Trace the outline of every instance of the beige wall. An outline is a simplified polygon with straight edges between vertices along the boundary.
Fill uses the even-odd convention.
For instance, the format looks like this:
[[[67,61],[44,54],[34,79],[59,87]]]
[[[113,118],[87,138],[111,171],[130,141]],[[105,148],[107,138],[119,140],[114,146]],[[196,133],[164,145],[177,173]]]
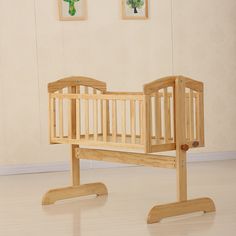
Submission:
[[[198,151],[219,151],[236,150],[236,127],[235,123],[236,115],[235,109],[236,105],[235,93],[236,89],[236,46],[235,17],[236,5],[235,0],[208,0],[203,2],[196,0],[173,0],[173,15],[171,1],[163,0],[150,0],[150,19],[146,21],[124,21],[120,19],[120,0],[88,0],[88,21],[66,22],[58,22],[57,1],[38,0],[0,1],[0,164],[22,164],[52,162],[64,160],[68,157],[69,145],[48,145],[47,102],[47,83],[67,75],[85,75],[106,81],[110,90],[118,90],[141,91],[143,84],[156,78],[174,73],[187,75],[205,82],[206,88],[205,104],[206,140],[207,147]],[[173,36],[172,33],[172,17],[173,19]]]

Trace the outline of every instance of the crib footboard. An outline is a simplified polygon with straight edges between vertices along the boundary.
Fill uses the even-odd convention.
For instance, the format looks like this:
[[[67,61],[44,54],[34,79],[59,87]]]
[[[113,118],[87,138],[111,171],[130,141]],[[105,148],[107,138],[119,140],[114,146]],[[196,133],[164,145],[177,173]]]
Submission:
[[[203,83],[183,76],[173,76],[160,79],[144,85],[144,89],[146,108],[145,116],[146,124],[146,143],[145,141],[146,152],[154,152],[172,150],[176,150],[176,120],[177,112],[183,113],[182,119],[184,119],[184,126],[180,127],[185,131],[184,134],[185,143],[182,148],[186,150],[189,148],[200,147],[204,146],[204,115],[203,92]],[[183,90],[178,92],[177,84],[179,80],[183,85]],[[179,105],[178,102],[182,102]]]

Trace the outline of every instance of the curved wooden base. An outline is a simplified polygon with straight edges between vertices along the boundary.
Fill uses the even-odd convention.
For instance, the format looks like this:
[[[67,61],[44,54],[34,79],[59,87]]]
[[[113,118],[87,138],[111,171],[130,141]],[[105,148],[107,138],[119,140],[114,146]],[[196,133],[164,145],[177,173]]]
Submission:
[[[196,199],[178,202],[167,204],[154,206],[150,211],[148,216],[147,223],[150,224],[160,222],[163,218],[181,215],[194,212],[203,211],[204,213],[211,212],[215,211],[215,206],[213,200],[209,198],[198,198],[200,199]]]
[[[54,203],[57,201],[72,198],[83,196],[94,195],[94,194],[98,196],[105,195],[109,194],[108,193],[106,186],[102,183],[93,183],[89,184],[85,184],[77,186],[74,186],[56,189],[49,190],[44,196],[42,202],[43,205],[49,205]]]

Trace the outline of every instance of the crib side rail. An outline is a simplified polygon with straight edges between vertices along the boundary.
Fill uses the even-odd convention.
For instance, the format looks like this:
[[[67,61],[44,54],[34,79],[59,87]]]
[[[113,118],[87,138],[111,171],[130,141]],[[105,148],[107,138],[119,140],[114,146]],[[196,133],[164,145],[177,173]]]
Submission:
[[[112,146],[141,148],[144,146],[143,107],[144,98],[143,93],[120,93],[99,91],[91,87],[79,85],[76,86],[72,86],[66,87],[49,93],[50,141],[52,143],[68,143],[85,145],[106,146]]]

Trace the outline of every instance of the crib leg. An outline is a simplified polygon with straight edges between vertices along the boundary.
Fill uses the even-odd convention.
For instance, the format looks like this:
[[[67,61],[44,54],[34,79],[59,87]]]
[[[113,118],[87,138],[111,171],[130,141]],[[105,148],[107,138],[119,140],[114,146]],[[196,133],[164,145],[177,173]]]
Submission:
[[[72,182],[72,186],[61,188],[49,190],[44,196],[42,202],[43,205],[49,205],[54,203],[57,201],[72,198],[83,196],[94,195],[100,196],[103,195],[107,195],[108,193],[106,186],[102,183],[93,183],[80,185],[80,165],[79,167],[80,160],[76,158],[76,150],[78,147],[78,145],[72,145],[71,166]]]

